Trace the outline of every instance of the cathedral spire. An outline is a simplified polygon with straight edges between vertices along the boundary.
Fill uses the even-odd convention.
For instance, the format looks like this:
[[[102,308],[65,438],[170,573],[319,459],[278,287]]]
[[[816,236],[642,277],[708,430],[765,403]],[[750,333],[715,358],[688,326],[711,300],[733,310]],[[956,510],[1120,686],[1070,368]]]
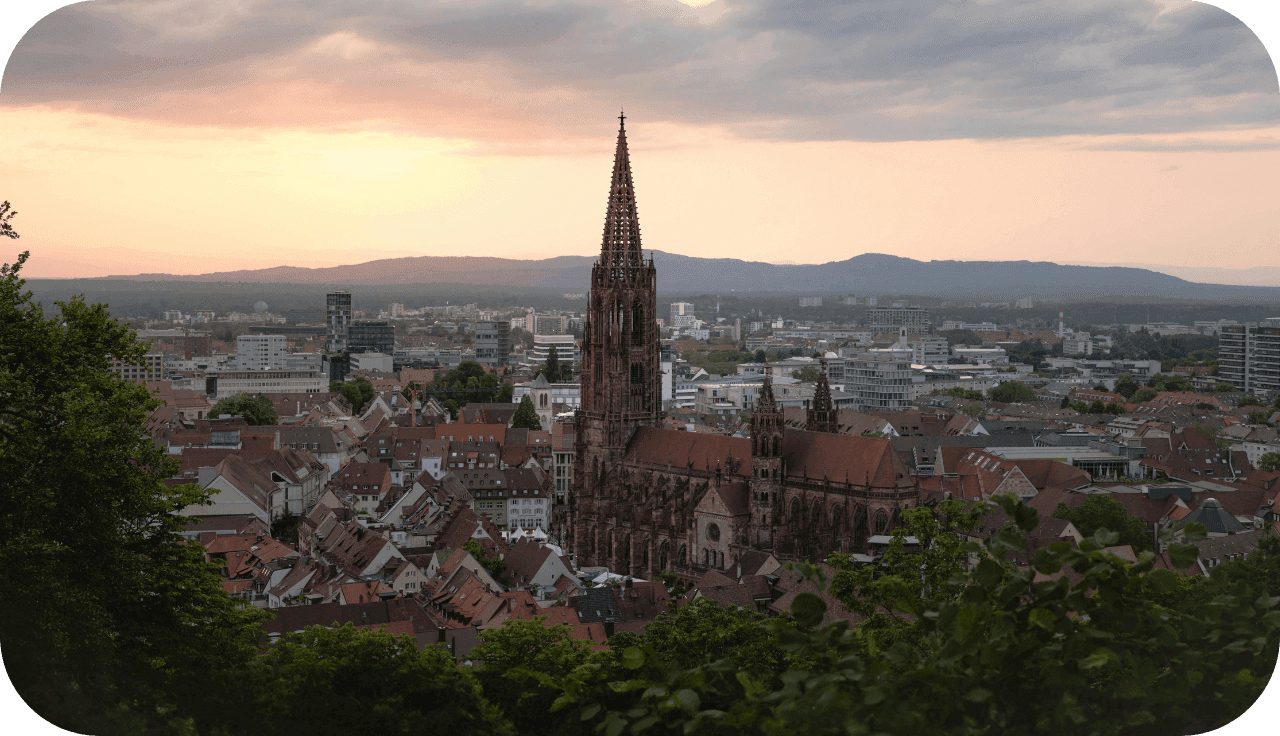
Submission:
[[[601,265],[610,268],[618,268],[643,265],[643,259],[634,190],[625,131],[625,114],[619,114],[620,123],[602,243]]]
[[[838,423],[837,414],[834,408],[827,375],[826,361],[824,357],[820,362],[816,387],[811,409],[807,413],[806,430],[817,432],[838,433]]]

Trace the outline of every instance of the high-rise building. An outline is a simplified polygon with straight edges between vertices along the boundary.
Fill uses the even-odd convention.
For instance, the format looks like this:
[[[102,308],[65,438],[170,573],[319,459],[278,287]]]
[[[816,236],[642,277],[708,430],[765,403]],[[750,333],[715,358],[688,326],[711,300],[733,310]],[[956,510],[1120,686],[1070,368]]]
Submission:
[[[1272,396],[1280,391],[1280,317],[1265,319],[1262,323],[1248,323],[1240,325],[1222,325],[1219,337],[1219,380],[1228,383],[1247,393]]]
[[[351,293],[344,291],[339,291],[326,294],[326,314],[327,334],[326,349],[330,352],[341,352],[347,350],[348,332],[352,322],[353,303]]]
[[[475,323],[475,346],[477,362],[498,366],[507,365],[510,353],[510,324],[506,321],[485,321]]]
[[[237,337],[236,356],[236,367],[241,370],[265,370],[286,369],[288,360],[287,339],[285,335],[241,335]]]

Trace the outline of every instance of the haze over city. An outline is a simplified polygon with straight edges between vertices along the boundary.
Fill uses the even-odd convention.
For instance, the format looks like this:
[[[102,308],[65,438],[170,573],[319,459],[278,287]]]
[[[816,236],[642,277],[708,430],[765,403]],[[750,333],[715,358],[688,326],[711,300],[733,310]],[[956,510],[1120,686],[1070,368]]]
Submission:
[[[332,266],[398,255],[487,255],[527,259],[591,254],[598,248],[601,157],[609,154],[619,108],[627,111],[647,247],[686,255],[819,264],[873,251],[919,259],[1010,260],[1240,267],[1280,267],[1271,227],[1278,207],[1269,175],[1280,164],[1275,67],[1256,35],[1221,9],[1185,2],[931,4],[888,2],[798,10],[767,2],[504,4],[482,2],[308,5],[301,14],[290,4],[88,2],[58,10],[36,24],[13,50],[0,90],[5,190],[27,222],[21,247],[33,249],[28,277],[85,277],[150,272],[181,274],[287,265]],[[0,260],[11,261],[18,245],[9,243]]]

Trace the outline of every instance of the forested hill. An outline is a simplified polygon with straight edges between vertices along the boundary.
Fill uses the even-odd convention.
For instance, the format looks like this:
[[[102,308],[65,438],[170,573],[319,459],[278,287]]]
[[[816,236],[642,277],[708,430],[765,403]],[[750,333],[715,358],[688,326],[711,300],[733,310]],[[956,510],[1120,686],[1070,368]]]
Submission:
[[[923,261],[881,254],[861,254],[845,260],[805,265],[780,265],[731,259],[707,259],[653,251],[660,291],[686,293],[714,291],[861,294],[905,293],[1005,300],[1028,296],[1041,300],[1172,297],[1201,300],[1280,301],[1280,286],[1238,286],[1196,283],[1150,270],[1130,267],[1071,266],[1041,261]],[[256,270],[225,271],[198,275],[141,274],[106,278],[147,281],[383,285],[447,283],[499,286],[540,287],[586,291],[594,256],[564,256],[541,260],[520,260],[486,257],[446,257],[424,256],[370,261],[358,264],[321,268],[286,266]]]

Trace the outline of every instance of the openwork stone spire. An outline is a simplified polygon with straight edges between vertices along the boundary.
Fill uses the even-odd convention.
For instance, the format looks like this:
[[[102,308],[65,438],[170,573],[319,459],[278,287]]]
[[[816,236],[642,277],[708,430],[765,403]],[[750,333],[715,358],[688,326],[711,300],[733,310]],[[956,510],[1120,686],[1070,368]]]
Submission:
[[[625,115],[619,115],[620,123],[613,171],[605,221],[600,265],[609,268],[623,268],[629,266],[641,266],[643,262],[635,196],[625,131]]]
[[[776,402],[772,388],[771,374],[769,373],[767,363],[766,363],[764,379],[760,397],[756,403],[753,414],[773,414],[777,412]]]
[[[825,359],[821,359],[818,377],[812,407],[807,414],[806,428],[810,431],[834,433],[838,433],[838,418],[831,398]]]

